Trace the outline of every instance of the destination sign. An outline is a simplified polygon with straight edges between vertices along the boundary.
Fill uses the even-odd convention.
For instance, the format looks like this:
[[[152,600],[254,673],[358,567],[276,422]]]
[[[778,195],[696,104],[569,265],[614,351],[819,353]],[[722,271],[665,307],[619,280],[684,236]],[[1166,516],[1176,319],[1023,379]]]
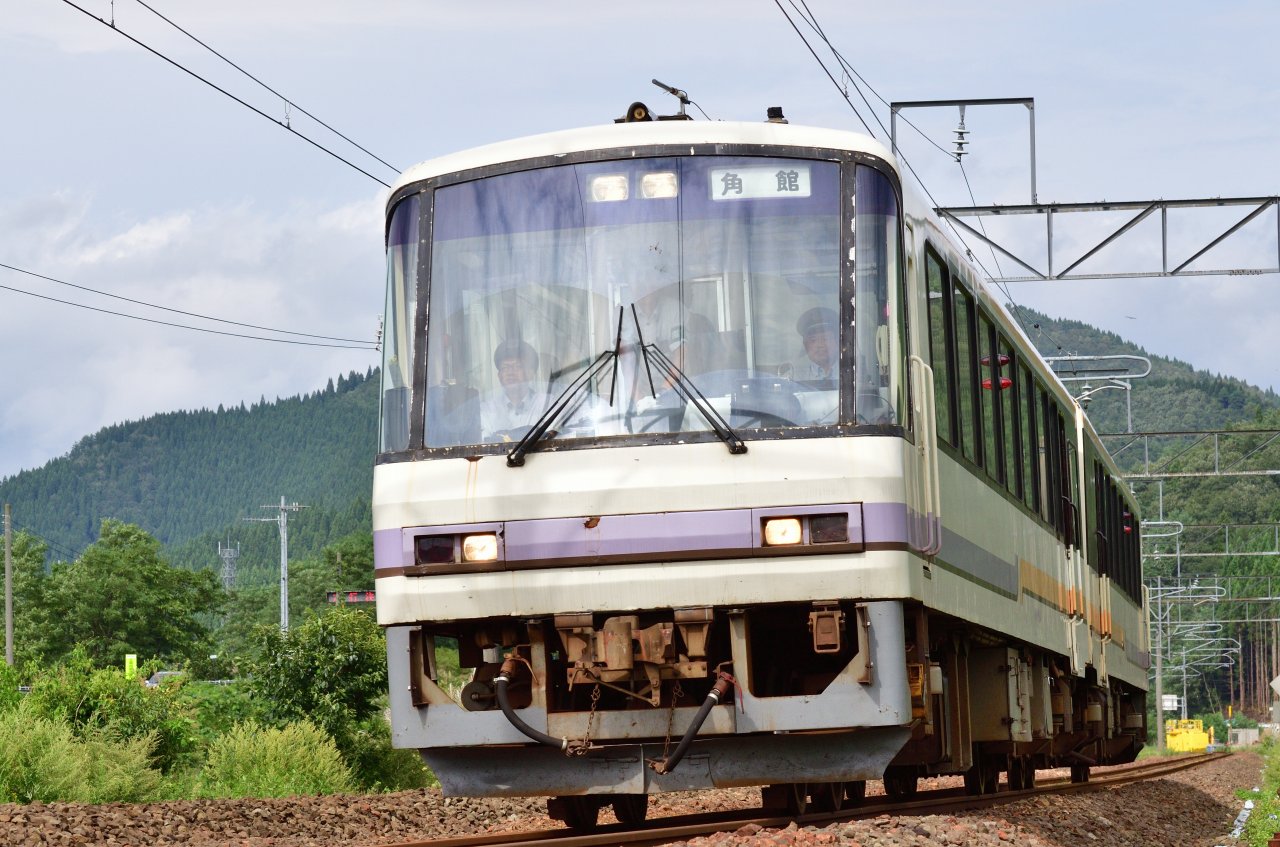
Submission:
[[[709,172],[711,199],[720,201],[779,198],[808,198],[811,193],[810,169],[808,165],[789,162],[783,165],[757,165],[726,168],[712,168]]]

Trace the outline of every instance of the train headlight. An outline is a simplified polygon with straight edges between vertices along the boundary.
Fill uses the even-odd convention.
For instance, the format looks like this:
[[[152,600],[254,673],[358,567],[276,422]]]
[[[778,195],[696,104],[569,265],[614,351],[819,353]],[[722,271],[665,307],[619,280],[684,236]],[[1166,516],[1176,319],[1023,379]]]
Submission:
[[[810,539],[813,544],[847,542],[849,538],[847,513],[825,515],[815,515],[810,518]]]
[[[796,545],[802,541],[802,533],[800,520],[796,518],[772,518],[765,521],[763,529],[763,535],[766,546],[775,546]]]
[[[486,562],[495,561],[498,557],[498,546],[496,534],[487,533],[465,536],[462,541],[462,557],[464,562]]]
[[[416,538],[416,563],[421,564],[446,564],[455,562],[455,551],[456,537],[451,535],[443,535],[439,536],[420,536]]]
[[[593,202],[600,202],[620,201],[628,199],[629,193],[628,175],[624,174],[606,174],[593,177],[589,182],[590,190],[589,196]]]
[[[669,172],[654,172],[644,174],[641,179],[641,196],[646,199],[663,199],[676,197],[678,193],[678,185],[676,173]]]

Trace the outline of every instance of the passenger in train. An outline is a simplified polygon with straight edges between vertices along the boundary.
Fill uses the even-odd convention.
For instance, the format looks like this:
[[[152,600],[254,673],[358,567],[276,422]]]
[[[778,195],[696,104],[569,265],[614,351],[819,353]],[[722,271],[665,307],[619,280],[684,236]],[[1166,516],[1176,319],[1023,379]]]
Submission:
[[[802,339],[805,356],[792,364],[791,378],[800,382],[833,381],[838,378],[839,350],[837,335],[837,316],[835,310],[825,307],[814,307],[804,312],[797,321],[796,328]]]
[[[519,439],[548,406],[549,397],[536,386],[538,354],[528,342],[508,339],[496,346],[493,358],[499,385],[498,389],[481,404],[481,427],[484,441],[505,441]]]

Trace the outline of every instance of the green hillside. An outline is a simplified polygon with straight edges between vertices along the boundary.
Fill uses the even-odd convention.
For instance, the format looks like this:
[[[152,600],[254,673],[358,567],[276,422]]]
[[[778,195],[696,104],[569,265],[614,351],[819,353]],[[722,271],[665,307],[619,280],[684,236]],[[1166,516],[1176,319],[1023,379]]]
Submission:
[[[245,523],[243,518],[272,517],[277,513],[260,508],[286,499],[309,507],[290,516],[291,554],[313,554],[332,539],[369,526],[369,497],[376,444],[377,378],[373,371],[340,376],[321,390],[308,394],[225,409],[173,412],[111,426],[81,440],[66,456],[0,481],[0,501],[12,503],[16,524],[51,542],[54,557],[70,558],[96,539],[102,519],[112,518],[138,525],[161,541],[177,563],[216,565],[217,538],[242,542],[242,567],[258,560],[259,546],[267,561],[279,561],[275,524]],[[196,545],[207,547],[208,557],[199,555]]]
[[[1280,409],[1280,395],[1269,389],[1265,391],[1234,378],[1195,370],[1189,363],[1153,354],[1113,333],[1102,331],[1078,321],[1057,320],[1021,306],[1016,312],[1031,340],[1045,357],[1076,355],[1135,355],[1148,357],[1152,363],[1151,375],[1133,382],[1131,401],[1134,431],[1186,431],[1230,428],[1241,425],[1255,425],[1267,411]],[[1086,411],[1100,433],[1127,432],[1125,391],[1105,390],[1094,395]],[[1073,393],[1081,393],[1085,383],[1072,383]],[[1106,380],[1096,380],[1089,384],[1095,387]]]

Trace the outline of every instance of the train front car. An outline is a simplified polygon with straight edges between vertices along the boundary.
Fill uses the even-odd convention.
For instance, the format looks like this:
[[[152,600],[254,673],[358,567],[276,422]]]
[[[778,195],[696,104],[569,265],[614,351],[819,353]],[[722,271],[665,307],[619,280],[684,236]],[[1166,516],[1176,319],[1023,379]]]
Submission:
[[[572,821],[597,800],[713,786],[855,781],[879,777],[910,734],[913,706],[901,600],[921,574],[909,550],[927,545],[929,533],[908,499],[900,194],[886,151],[865,136],[773,124],[654,122],[544,135],[426,163],[405,174],[387,207],[389,264],[380,455],[375,473],[374,509],[379,621],[387,630],[396,744],[420,749],[450,795],[559,795]],[[473,680],[459,693],[440,688],[438,650],[452,642]]]
[[[450,795],[550,795],[552,815],[583,827],[608,803],[623,821],[643,817],[647,793],[762,784],[769,805],[840,807],[881,777],[889,794],[910,795],[923,774],[963,773],[970,792],[991,792],[1001,771],[1019,788],[1033,783],[1035,768],[1069,764],[1082,780],[1092,764],[1131,760],[1145,735],[1146,632],[1133,501],[1081,411],[941,230],[931,210],[903,194],[890,153],[865,135],[779,124],[660,121],[570,131],[495,145],[425,163],[404,174],[388,202],[388,286],[381,435],[373,502],[379,622],[386,628],[395,744],[419,749]],[[451,691],[441,670],[454,648],[468,679]]]

